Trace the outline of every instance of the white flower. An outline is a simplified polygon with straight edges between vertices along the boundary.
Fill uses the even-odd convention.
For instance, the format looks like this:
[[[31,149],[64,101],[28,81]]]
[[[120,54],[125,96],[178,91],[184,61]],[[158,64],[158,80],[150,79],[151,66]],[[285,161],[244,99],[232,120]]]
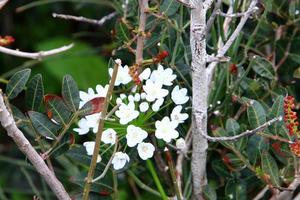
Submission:
[[[141,81],[149,79],[151,72],[150,68],[146,68],[139,76],[139,78]]]
[[[137,92],[134,96],[134,101],[138,102],[139,100],[140,102],[141,97],[142,96],[138,93]]]
[[[92,88],[88,88],[88,92],[80,91],[79,90],[79,95],[81,100],[79,106],[80,109],[84,104],[93,99],[97,97],[105,97],[108,90],[109,85],[107,85],[104,87],[100,85],[96,85],[96,92],[97,92],[96,94]]]
[[[124,104],[121,104],[121,105],[117,111],[115,112],[116,116],[120,118],[120,124],[124,125],[133,120],[137,118],[140,112],[135,110],[135,106],[134,102],[129,102],[128,105]]]
[[[147,94],[144,92],[142,93],[141,94],[141,99],[143,99],[141,100],[146,99]]]
[[[96,113],[91,115],[88,115],[85,117],[87,121],[87,124],[91,129],[92,127],[93,133],[97,133],[98,131],[98,127],[101,114],[101,111],[100,113]]]
[[[123,102],[121,98],[119,96],[116,100],[117,105],[118,104],[121,104]]]
[[[126,98],[127,96],[123,93],[119,95],[121,96],[120,97],[122,100]]]
[[[176,140],[176,147],[181,150],[185,148],[186,144],[185,140],[182,138],[180,138]]]
[[[176,122],[178,123],[182,123],[187,119],[189,115],[186,113],[181,113],[182,107],[181,105],[175,107],[174,108],[171,114],[171,120]]]
[[[164,100],[165,99],[161,98],[159,100],[158,98],[152,106],[152,109],[155,113],[156,112],[161,108],[159,107],[163,104]]]
[[[176,122],[172,121],[170,121],[169,117],[165,117],[160,121],[156,121],[155,124],[156,129],[155,134],[155,135],[158,139],[162,139],[166,142],[169,143],[172,139],[176,139],[179,135],[179,133],[174,129],[176,128],[178,124]]]
[[[151,158],[153,156],[155,149],[155,147],[150,143],[145,143],[143,142],[139,144],[138,145],[137,147],[138,153],[141,159],[146,160],[149,158]]]
[[[149,104],[146,102],[142,102],[139,106],[140,111],[142,112],[146,112],[149,108]]]
[[[173,74],[173,70],[170,68],[168,68],[164,69],[162,65],[159,64],[157,70],[154,70],[151,75],[150,79],[154,82],[159,82],[163,84],[163,85],[170,86],[174,83],[171,82],[177,77],[175,76],[177,75]]]
[[[159,82],[154,82],[150,80],[147,80],[145,85],[143,87],[144,90],[147,95],[146,98],[147,101],[152,102],[156,99],[159,99],[164,97],[168,95],[169,91],[165,89],[162,89],[162,84]]]
[[[87,155],[93,155],[94,148],[95,146],[95,142],[91,142],[93,141],[89,142],[85,142],[84,141],[83,146],[85,146],[87,153]]]
[[[127,135],[126,133],[127,144],[129,147],[133,147],[138,144],[142,142],[148,135],[146,131],[145,131],[139,127],[137,127],[133,125],[129,125],[127,128]]]
[[[106,131],[103,131],[101,139],[101,141],[105,143],[106,144],[111,144],[111,145],[115,144],[116,139],[116,135],[117,135],[115,131],[111,128],[108,129],[104,130]]]
[[[128,101],[134,101],[134,96],[133,95],[129,95],[128,97]]]
[[[130,160],[129,156],[125,153],[121,152],[116,152],[113,158],[112,163],[115,170],[118,170],[124,167],[126,163],[130,161]]]
[[[132,79],[130,75],[129,74],[129,69],[127,65],[126,64],[123,68],[120,64],[118,70],[118,71],[115,83],[115,86],[119,86],[120,84],[124,84],[124,85],[129,83]],[[109,68],[109,75],[112,76],[113,70],[112,68]]]
[[[172,89],[171,98],[176,105],[177,103],[177,105],[186,103],[189,99],[189,97],[187,95],[187,89],[185,88],[179,89],[179,85],[175,86],[173,90]]]
[[[78,123],[78,128],[76,128],[72,129],[76,132],[78,132],[79,135],[83,135],[88,133],[89,131],[89,125],[88,121],[84,118],[83,118],[79,120]]]

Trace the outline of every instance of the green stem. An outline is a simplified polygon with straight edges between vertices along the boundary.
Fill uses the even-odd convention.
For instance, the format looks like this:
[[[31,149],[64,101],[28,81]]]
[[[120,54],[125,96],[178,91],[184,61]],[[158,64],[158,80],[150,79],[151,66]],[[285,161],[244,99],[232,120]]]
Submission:
[[[176,178],[175,169],[171,154],[169,151],[166,151],[168,165],[170,170],[171,178],[174,186],[176,197],[177,195],[177,200],[181,200],[182,199],[182,195],[180,191],[180,189]]]
[[[128,170],[127,174],[128,172],[128,174],[135,182],[140,188],[145,190],[148,191],[148,192],[160,197],[161,197],[160,193],[150,187],[145,184],[136,176],[135,175],[131,170]]]
[[[159,192],[160,193],[163,200],[168,200],[168,198],[164,190],[162,185],[161,184],[155,169],[154,168],[153,164],[152,164],[151,160],[147,159],[149,160],[146,160],[146,163],[149,170],[153,178]]]

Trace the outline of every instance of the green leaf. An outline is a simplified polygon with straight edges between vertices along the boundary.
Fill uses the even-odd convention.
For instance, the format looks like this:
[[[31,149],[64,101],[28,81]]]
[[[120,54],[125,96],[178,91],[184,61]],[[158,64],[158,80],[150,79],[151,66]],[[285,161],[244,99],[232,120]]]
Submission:
[[[29,81],[28,86],[26,93],[26,105],[29,110],[38,110],[42,102],[44,94],[44,88],[41,74],[37,74]]]
[[[240,127],[238,123],[235,119],[231,118],[229,118],[228,120],[227,118],[226,125],[226,130],[229,136],[230,135],[238,135],[239,133]]]
[[[247,109],[248,123],[249,121],[250,126],[252,129],[256,128],[261,125],[265,123],[266,121],[266,115],[265,111],[263,107],[259,102],[255,100],[251,100],[250,102],[250,106]]]
[[[115,28],[116,32],[116,36],[119,41],[124,42],[128,42],[130,39],[130,32],[127,27],[125,23],[124,25],[124,23],[120,21],[119,23],[116,23]]]
[[[174,15],[177,11],[180,5],[179,3],[174,0],[164,0],[164,1],[160,7],[160,11],[165,14],[165,15],[170,16]]]
[[[300,67],[299,67],[294,71],[293,76],[295,78],[300,79]]]
[[[256,164],[257,160],[259,156],[260,152],[267,151],[269,148],[269,143],[262,137],[258,135],[252,135],[249,139],[247,146],[247,153],[249,160],[252,164]]]
[[[27,82],[31,73],[31,70],[29,69],[24,69],[14,74],[10,79],[7,85],[6,90],[6,94],[9,99],[13,99],[14,98],[24,89]]]
[[[71,116],[71,112],[68,108],[64,102],[61,97],[54,95],[45,95],[44,98],[44,100],[47,112],[48,117],[56,121],[57,123],[65,125],[68,123]]]
[[[61,127],[57,125],[50,121],[47,116],[41,113],[34,111],[29,111],[28,114],[32,123],[34,127],[38,133],[45,137],[49,137],[54,139],[56,137],[57,133],[60,128]]]
[[[78,111],[80,99],[79,95],[79,91],[76,83],[72,77],[73,76],[67,75],[65,75],[63,79],[62,88],[62,96],[67,106],[74,112]]]
[[[277,164],[273,157],[266,151],[264,151],[261,153],[262,169],[263,173],[268,175],[272,184],[275,186],[280,186],[279,171]]]
[[[221,177],[231,177],[231,175],[228,169],[227,168],[227,167],[222,160],[218,160],[217,159],[213,160],[211,164],[212,166],[212,168],[217,175]]]
[[[29,121],[23,113],[15,106],[11,104],[10,103],[10,107],[12,111],[14,119],[17,124],[18,128],[23,128],[28,125],[29,125]]]
[[[273,105],[272,106],[271,110],[268,116],[268,119],[272,119],[276,117],[282,116],[283,118],[284,114],[284,110],[283,106],[284,102],[284,97],[280,95],[276,98],[276,99]],[[283,120],[278,122],[277,122],[268,127],[268,128],[271,132],[271,133],[275,135],[279,135],[280,129],[284,124]]]
[[[227,199],[242,200],[246,200],[247,198],[247,186],[245,182],[241,180],[237,180],[231,179],[227,182],[225,189],[226,200]]]
[[[271,80],[275,79],[274,78],[275,73],[271,63],[269,61],[262,57],[257,56],[251,63],[252,63],[252,69],[259,75],[265,78],[267,78]]]
[[[217,196],[215,188],[214,190],[209,184],[207,185],[205,185],[203,189],[203,192],[205,199],[210,200],[217,200]]]

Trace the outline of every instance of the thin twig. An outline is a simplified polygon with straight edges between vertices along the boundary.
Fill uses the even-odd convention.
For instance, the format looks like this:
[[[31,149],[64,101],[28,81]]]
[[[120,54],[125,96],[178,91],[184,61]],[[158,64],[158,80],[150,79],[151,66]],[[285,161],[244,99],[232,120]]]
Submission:
[[[263,198],[265,194],[269,189],[269,188],[270,187],[266,186],[252,199],[255,200],[259,200]]]
[[[42,158],[33,147],[21,131],[17,127],[13,118],[13,117],[6,106],[4,102],[4,98],[1,89],[0,92],[0,120],[2,127],[6,130],[8,135],[12,138],[18,147],[26,156],[35,168],[41,175],[45,180],[51,189],[58,199],[63,200],[67,200],[71,199],[64,187],[51,170],[47,166]]]
[[[231,46],[235,40],[240,34],[240,33],[246,22],[250,16],[256,9],[257,0],[253,0],[250,4],[247,11],[245,13],[241,18],[239,23],[234,31],[227,41],[224,46],[223,46],[219,49],[217,54],[216,57],[223,57]],[[217,62],[211,62],[207,68],[208,82],[210,83],[212,80],[214,69],[217,64]]]
[[[223,12],[219,9],[217,12],[217,14],[221,15],[220,16],[232,18],[237,17],[241,17],[245,15],[246,13],[247,12],[235,13],[228,14]]]
[[[109,169],[110,166],[117,150],[118,144],[118,139],[116,136],[115,145],[115,146],[112,154],[109,160],[102,173],[92,181],[93,183],[103,178],[103,176],[104,178],[106,174]]]
[[[177,2],[185,6],[185,7],[192,8],[193,8],[191,5],[183,0],[176,0]]]
[[[13,50],[5,47],[0,46],[0,52],[4,53],[5,54],[12,55],[18,57],[28,58],[33,59],[42,59],[42,58],[50,56],[56,54],[66,51],[70,49],[75,45],[71,44],[69,45],[58,48],[46,51],[34,52],[25,52],[17,50]]]
[[[99,20],[87,18],[82,16],[75,16],[71,15],[61,14],[54,13],[52,14],[53,18],[58,18],[67,20],[71,20],[81,22],[87,23],[99,26],[102,26],[103,24],[117,15],[117,12],[113,12],[108,15],[103,17]]]
[[[102,108],[100,119],[98,127],[98,131],[96,135],[94,151],[93,152],[92,160],[90,165],[88,174],[86,178],[86,181],[83,192],[83,200],[88,200],[89,198],[89,194],[94,175],[97,162],[97,158],[99,153],[99,149],[101,141],[102,134],[104,126],[104,123],[108,108],[111,96],[112,96],[113,90],[115,83],[117,75],[119,65],[115,64],[112,75],[107,94],[106,95],[104,104]]]
[[[206,30],[206,34],[207,36],[213,24],[218,13],[218,11],[221,5],[222,1],[223,0],[217,0],[217,2],[215,4],[214,10],[212,12],[212,14],[211,14],[209,19],[208,19],[206,27],[207,27]]]
[[[185,138],[186,143],[185,148],[180,151],[178,157],[177,156],[176,167],[176,177],[180,193],[181,195],[182,193],[182,187],[181,189],[182,183],[182,178],[181,180],[182,174],[182,167],[183,161],[185,157],[191,146],[192,140],[192,126],[190,126],[190,127]]]
[[[206,139],[212,142],[227,141],[234,141],[240,139],[240,138],[248,136],[253,135],[263,130],[274,123],[282,120],[282,117],[279,117],[272,119],[252,130],[248,130],[238,135],[233,136],[215,137],[210,137],[212,136],[202,134]]]

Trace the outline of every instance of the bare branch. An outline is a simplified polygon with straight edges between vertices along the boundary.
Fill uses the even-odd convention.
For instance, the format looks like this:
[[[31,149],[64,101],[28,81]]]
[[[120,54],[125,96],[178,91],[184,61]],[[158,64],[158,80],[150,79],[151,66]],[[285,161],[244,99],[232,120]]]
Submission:
[[[69,200],[71,199],[65,189],[61,183],[56,177],[54,173],[49,169],[42,158],[33,147],[21,131],[17,127],[13,117],[4,103],[4,97],[0,88],[0,121],[2,126],[6,131],[8,135],[12,138],[18,147],[26,156],[30,161],[37,171],[42,176],[59,200]]]
[[[138,34],[136,50],[136,64],[139,66],[141,66],[143,59],[144,42],[146,21],[147,17],[146,13],[148,8],[148,0],[139,0],[139,6],[140,12],[139,23]]]
[[[102,109],[98,126],[98,131],[96,134],[95,145],[92,158],[90,165],[83,192],[83,196],[82,199],[84,200],[88,200],[89,198],[89,194],[94,175],[97,162],[97,158],[99,154],[99,150],[101,141],[102,134],[104,126],[105,116],[106,118],[108,108],[113,91],[118,71],[119,65],[115,64],[111,78],[111,80],[109,86]]]
[[[117,12],[114,12],[108,15],[103,17],[99,20],[92,19],[83,17],[84,16],[75,16],[71,15],[59,14],[54,13],[51,15],[55,18],[58,18],[67,20],[71,20],[81,22],[92,24],[99,26],[102,26],[103,24],[117,15]]]
[[[239,13],[234,13],[228,14],[223,12],[219,9],[217,12],[217,14],[220,14],[218,15],[231,18],[238,17],[243,17],[247,12],[248,11]],[[258,8],[256,7],[254,7],[252,12],[256,11]]]
[[[232,136],[216,137],[212,137],[208,135],[203,135],[206,139],[212,142],[227,141],[234,141],[240,139],[240,138],[248,136],[253,135],[263,130],[274,123],[282,120],[282,117],[279,117],[272,119],[252,130],[248,130],[238,135]]]
[[[207,56],[207,60],[206,61],[207,63],[216,62],[229,62],[230,61],[230,57],[223,56],[221,57],[211,56]]]
[[[287,189],[290,189],[288,190],[283,191],[276,195],[274,199],[279,200],[285,200],[292,199],[293,194],[296,189],[300,186],[300,177],[298,173],[297,175],[296,173],[295,178],[292,182],[288,187]],[[297,199],[296,197],[295,199]]]
[[[222,49],[219,49],[216,57],[220,57],[224,56],[233,43],[240,33],[246,22],[250,16],[256,9],[257,0],[253,0],[250,4],[247,11],[245,13],[241,18],[239,23],[238,25],[223,47],[220,48]],[[213,75],[214,69],[217,64],[217,62],[212,62],[207,68],[208,81],[211,82]]]
[[[207,36],[212,26],[217,15],[222,2],[222,0],[218,0],[215,4],[214,10],[213,10],[211,15],[210,16],[210,17],[207,22],[206,34]]]
[[[33,59],[40,59],[66,51],[70,49],[75,45],[71,44],[66,46],[65,46],[55,49],[54,49],[47,51],[34,52],[34,53],[29,52],[25,52],[17,50],[14,50],[0,46],[0,52],[4,53],[5,54],[12,55],[18,57],[28,58]]]
[[[185,7],[192,8],[194,8],[187,2],[184,1],[186,0],[176,0],[177,2],[185,6]]]

